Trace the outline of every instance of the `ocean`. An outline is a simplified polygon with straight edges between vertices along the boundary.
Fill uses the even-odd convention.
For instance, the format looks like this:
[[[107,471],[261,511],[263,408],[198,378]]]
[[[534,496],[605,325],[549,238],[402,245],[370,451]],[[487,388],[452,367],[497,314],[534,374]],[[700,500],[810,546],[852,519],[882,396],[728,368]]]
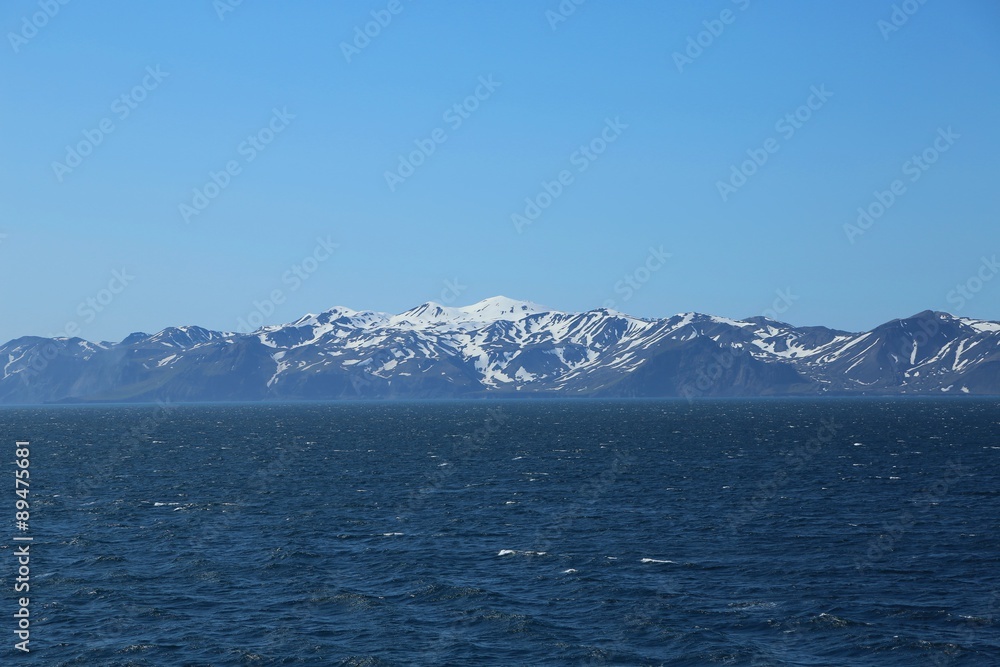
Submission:
[[[0,569],[4,574],[1,664],[60,666],[287,665],[881,665],[1000,665],[1000,400],[798,399],[799,400],[386,402],[321,404],[105,406],[0,409],[0,430],[5,436],[5,537],[0,538]],[[30,441],[30,523],[25,531],[15,524],[15,440]],[[29,593],[15,593],[19,550],[29,543],[15,537],[31,537]],[[29,596],[30,654],[16,648],[21,596]]]

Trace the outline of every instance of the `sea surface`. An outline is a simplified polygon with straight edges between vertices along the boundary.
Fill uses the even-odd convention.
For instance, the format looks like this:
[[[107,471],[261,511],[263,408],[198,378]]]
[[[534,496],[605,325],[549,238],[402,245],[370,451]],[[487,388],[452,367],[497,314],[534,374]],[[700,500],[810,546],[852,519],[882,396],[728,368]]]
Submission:
[[[0,664],[60,666],[387,665],[1000,665],[1000,400],[829,400],[723,401],[537,401],[0,408],[5,482],[0,482],[0,570],[3,574]],[[30,535],[30,654],[16,651],[15,535]],[[14,527],[14,440],[30,440],[30,522],[28,532]]]

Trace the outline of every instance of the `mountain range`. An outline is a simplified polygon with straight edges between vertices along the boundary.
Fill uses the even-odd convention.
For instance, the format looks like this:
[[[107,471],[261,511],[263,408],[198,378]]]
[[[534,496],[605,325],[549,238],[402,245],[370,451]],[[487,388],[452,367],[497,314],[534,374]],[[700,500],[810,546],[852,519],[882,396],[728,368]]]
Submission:
[[[249,333],[211,331],[197,326],[171,327],[154,334],[134,333],[117,343],[68,338],[21,337],[0,346],[0,359],[6,359],[0,382],[0,404],[131,402],[302,401],[306,400],[547,397],[684,397],[899,395],[1000,395],[1000,323],[926,311],[858,333],[819,327],[797,327],[760,316],[739,320],[687,312],[662,319],[640,319],[606,308],[570,314],[503,297],[494,297],[462,308],[428,302],[397,315],[338,307],[282,325],[266,326]]]

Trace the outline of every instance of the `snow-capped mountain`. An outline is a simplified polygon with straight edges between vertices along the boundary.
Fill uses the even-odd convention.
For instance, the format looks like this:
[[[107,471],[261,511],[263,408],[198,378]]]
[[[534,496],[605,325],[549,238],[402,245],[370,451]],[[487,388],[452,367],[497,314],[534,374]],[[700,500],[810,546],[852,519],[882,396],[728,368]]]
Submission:
[[[736,320],[688,312],[663,319],[641,319],[605,309],[569,314],[501,296],[461,308],[428,302],[397,315],[338,307],[249,333],[218,332],[196,327],[169,328],[155,334],[134,333],[119,343],[93,343],[77,338],[18,338],[0,347],[5,364],[0,381],[0,403],[147,401],[325,400],[358,398],[537,397],[684,397],[812,395],[1000,395],[1000,323],[955,317],[946,313],[926,311],[858,334],[819,327],[797,327],[760,317]]]

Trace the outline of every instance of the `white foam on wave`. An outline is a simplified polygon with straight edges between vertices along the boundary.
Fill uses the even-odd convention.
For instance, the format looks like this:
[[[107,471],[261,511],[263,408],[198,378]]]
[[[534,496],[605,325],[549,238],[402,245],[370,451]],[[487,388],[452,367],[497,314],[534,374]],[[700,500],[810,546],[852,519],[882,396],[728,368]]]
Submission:
[[[666,560],[647,558],[642,558],[640,562],[643,563],[648,563],[671,564],[675,564],[675,561],[670,560]]]
[[[571,568],[570,569],[564,570],[563,573],[569,574],[576,573],[579,571],[578,570]]]
[[[383,533],[382,535],[386,537],[395,536],[401,536],[405,534],[401,532],[389,532],[387,533]]]
[[[777,603],[772,601],[764,601],[753,600],[749,601],[744,601],[729,603],[728,606],[731,611],[743,611],[763,609],[773,609],[777,607]]]
[[[546,555],[547,552],[541,551],[514,550],[508,549],[503,549],[498,552],[497,556],[510,556],[514,555],[535,556],[541,556]]]

